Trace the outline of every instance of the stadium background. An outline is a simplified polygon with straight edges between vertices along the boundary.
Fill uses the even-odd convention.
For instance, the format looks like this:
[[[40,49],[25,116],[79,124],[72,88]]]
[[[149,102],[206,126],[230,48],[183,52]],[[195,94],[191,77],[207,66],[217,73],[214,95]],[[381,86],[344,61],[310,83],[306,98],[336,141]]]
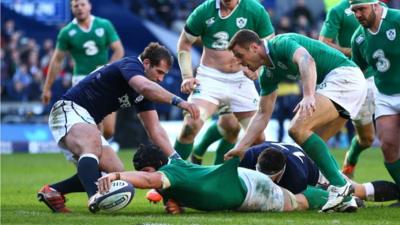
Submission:
[[[1,0],[1,7],[1,108],[0,147],[1,153],[24,152],[36,153],[41,152],[59,152],[47,126],[47,116],[52,105],[70,86],[73,61],[68,57],[64,63],[64,68],[54,84],[53,93],[54,97],[49,105],[45,106],[41,104],[40,99],[41,92],[50,58],[54,49],[56,37],[60,28],[71,20],[70,4],[68,0]],[[188,15],[203,0],[92,0],[93,14],[111,20],[115,27],[122,41],[127,55],[132,55],[141,52],[150,41],[157,41],[167,46],[172,52],[176,53],[176,44],[181,30]],[[262,3],[269,12],[277,34],[281,33],[292,32],[300,33],[317,39],[327,10],[340,0],[263,0]],[[134,113],[133,109],[119,111],[114,141],[122,148],[136,147],[138,143],[147,141],[147,137]],[[166,127],[172,142],[180,129],[182,114],[177,108],[166,105],[157,105],[157,110],[162,121],[162,125]],[[180,92],[181,79],[177,62],[161,85],[170,91],[185,98]],[[349,129],[349,134],[343,133],[329,142],[336,147],[347,147],[351,133]],[[266,129],[267,139],[277,140],[276,124],[273,120]],[[193,66],[198,65],[201,52],[201,48],[196,48],[193,54]],[[400,0],[384,1],[391,7],[400,8]],[[290,141],[289,137],[285,137],[285,141]]]

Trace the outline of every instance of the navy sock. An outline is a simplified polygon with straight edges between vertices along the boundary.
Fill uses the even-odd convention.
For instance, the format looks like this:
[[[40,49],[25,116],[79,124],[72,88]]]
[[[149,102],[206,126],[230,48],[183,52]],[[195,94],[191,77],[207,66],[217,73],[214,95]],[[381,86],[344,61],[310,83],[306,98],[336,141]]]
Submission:
[[[78,173],[77,173],[82,184],[89,197],[93,196],[97,191],[97,187],[96,183],[98,179],[101,175],[99,168],[98,158],[93,154],[84,154],[79,158],[77,169]]]
[[[50,185],[50,187],[54,189],[63,194],[65,194],[77,192],[85,192],[85,190],[78,176],[78,174],[76,174],[71,177],[54,184]]]

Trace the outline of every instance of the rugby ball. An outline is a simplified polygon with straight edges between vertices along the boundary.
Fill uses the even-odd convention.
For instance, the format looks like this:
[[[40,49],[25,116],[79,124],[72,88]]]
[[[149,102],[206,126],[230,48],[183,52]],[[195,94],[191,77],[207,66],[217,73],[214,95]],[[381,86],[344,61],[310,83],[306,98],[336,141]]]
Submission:
[[[112,181],[110,190],[107,192],[99,196],[97,199],[99,209],[106,212],[113,212],[121,209],[125,207],[129,204],[133,197],[135,192],[134,189],[133,185],[125,181],[121,180],[114,180],[116,181]]]

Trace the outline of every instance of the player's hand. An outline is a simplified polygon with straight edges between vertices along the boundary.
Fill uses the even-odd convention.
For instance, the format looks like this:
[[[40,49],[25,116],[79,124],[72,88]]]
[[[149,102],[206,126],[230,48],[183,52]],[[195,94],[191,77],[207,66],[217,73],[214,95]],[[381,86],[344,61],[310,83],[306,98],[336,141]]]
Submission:
[[[181,86],[181,92],[187,94],[191,93],[195,88],[196,86],[200,84],[200,82],[195,78],[187,78],[183,80]]]
[[[243,71],[245,76],[252,80],[253,80],[253,81],[258,79],[258,73],[257,71],[253,71],[248,68],[247,66],[243,66],[242,69]]]
[[[164,198],[154,189],[149,190],[146,194],[146,198],[150,201],[148,202],[153,203],[155,204],[161,201]]]
[[[52,95],[51,90],[43,90],[43,92],[41,98],[43,104],[45,105],[49,104]]]
[[[98,190],[99,193],[102,194],[106,193],[111,187],[111,182],[116,179],[116,175],[113,173],[109,173],[111,174],[107,174],[102,177],[99,178],[97,182]]]
[[[315,98],[312,94],[312,96],[304,96],[302,100],[298,103],[294,110],[294,112],[298,112],[300,118],[310,117],[316,109],[315,106]]]
[[[224,155],[224,159],[225,161],[230,159],[236,156],[237,156],[241,159],[242,159],[245,153],[244,149],[234,148],[233,148]]]
[[[183,101],[177,105],[180,108],[188,112],[189,112],[190,116],[195,120],[199,118],[200,114],[200,110],[199,109],[194,103],[190,103],[186,101]]]
[[[166,202],[165,207],[165,209],[167,213],[172,214],[179,214],[185,211],[184,210],[182,207],[180,207],[178,203],[172,199],[170,199]]]

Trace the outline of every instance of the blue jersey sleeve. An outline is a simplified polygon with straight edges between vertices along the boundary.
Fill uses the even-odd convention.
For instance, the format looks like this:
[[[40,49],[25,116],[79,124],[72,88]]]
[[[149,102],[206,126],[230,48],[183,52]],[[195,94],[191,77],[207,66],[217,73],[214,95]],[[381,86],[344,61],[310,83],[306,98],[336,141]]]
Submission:
[[[132,57],[127,57],[123,59],[122,59],[118,66],[121,73],[125,80],[129,82],[130,79],[134,76],[140,75],[145,77],[144,68],[142,64],[139,60]]]

